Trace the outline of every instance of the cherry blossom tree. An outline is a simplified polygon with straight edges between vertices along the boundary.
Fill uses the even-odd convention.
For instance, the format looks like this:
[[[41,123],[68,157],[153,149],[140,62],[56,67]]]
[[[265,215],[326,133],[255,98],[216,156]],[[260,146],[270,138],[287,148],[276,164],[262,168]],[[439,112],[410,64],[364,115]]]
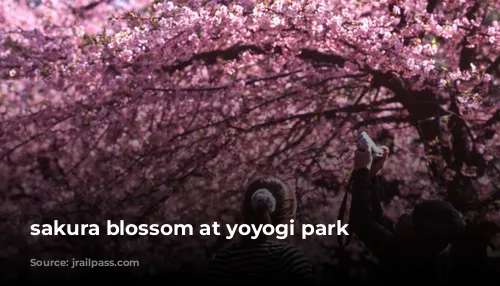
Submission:
[[[242,186],[256,174],[275,174],[287,180],[300,194],[298,222],[334,222],[351,168],[351,157],[355,135],[364,129],[378,141],[390,147],[391,155],[383,173],[385,209],[393,219],[420,200],[445,196],[471,220],[498,221],[500,165],[499,123],[500,3],[492,0],[462,1],[431,1],[408,0],[355,1],[325,0],[248,2],[148,2],[74,1],[68,2],[52,0],[38,4],[3,1],[0,10],[0,117],[0,187],[6,250],[2,255],[17,255],[20,266],[33,251],[64,254],[76,249],[88,256],[129,257],[139,252],[156,266],[174,267],[193,260],[186,252],[205,257],[223,242],[220,238],[193,237],[182,240],[170,237],[123,238],[100,236],[45,238],[28,236],[29,224],[36,222],[101,223],[108,219],[123,219],[131,223],[204,223],[216,220],[226,224],[237,219]],[[301,241],[316,261],[321,261],[335,240],[331,238]],[[182,253],[172,266],[166,255]]]

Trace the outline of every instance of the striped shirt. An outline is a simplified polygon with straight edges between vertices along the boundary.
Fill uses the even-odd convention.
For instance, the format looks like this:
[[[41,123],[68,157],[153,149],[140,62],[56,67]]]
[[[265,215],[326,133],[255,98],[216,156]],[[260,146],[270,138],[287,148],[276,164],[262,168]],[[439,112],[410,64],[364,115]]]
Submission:
[[[244,244],[243,243],[235,245],[220,251],[211,258],[205,272],[205,280],[212,282],[226,283],[233,282],[251,282],[264,284],[277,283],[282,283],[287,281],[296,282],[314,283],[314,277],[312,264],[300,250],[295,247],[288,244],[269,242],[253,242]]]

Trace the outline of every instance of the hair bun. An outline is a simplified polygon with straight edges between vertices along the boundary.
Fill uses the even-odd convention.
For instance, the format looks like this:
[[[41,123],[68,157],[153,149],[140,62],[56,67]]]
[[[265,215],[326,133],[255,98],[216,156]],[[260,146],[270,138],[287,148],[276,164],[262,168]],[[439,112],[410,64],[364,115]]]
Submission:
[[[253,194],[251,198],[251,203],[254,210],[257,210],[263,208],[267,210],[271,213],[275,211],[276,207],[276,200],[275,198],[269,190],[265,189],[260,189],[253,193]]]

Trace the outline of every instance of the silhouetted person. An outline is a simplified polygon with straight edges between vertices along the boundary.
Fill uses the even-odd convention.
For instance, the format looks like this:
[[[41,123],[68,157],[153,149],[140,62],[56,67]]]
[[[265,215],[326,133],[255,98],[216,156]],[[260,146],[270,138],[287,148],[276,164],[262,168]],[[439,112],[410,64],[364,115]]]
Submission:
[[[444,201],[435,200],[423,202],[416,206],[411,214],[401,217],[394,226],[384,216],[378,196],[379,188],[376,176],[383,166],[389,152],[388,147],[384,147],[384,156],[374,162],[370,152],[355,151],[353,179],[353,189],[350,222],[350,227],[357,236],[371,251],[377,257],[382,268],[382,281],[388,283],[417,283],[421,285],[425,283],[446,283],[440,270],[439,261],[439,254],[445,250],[449,244],[460,237],[464,228],[461,216],[450,204]]]
[[[500,231],[500,227],[493,222],[477,219],[469,222],[466,226],[464,234],[461,240],[453,244],[450,252],[452,260],[451,275],[451,283],[455,284],[459,284],[464,281],[474,282],[474,286],[489,285],[494,285],[492,274],[498,276],[488,261],[488,248],[491,244],[491,239]]]
[[[238,282],[246,284],[250,282],[262,284],[296,282],[314,283],[314,277],[312,265],[303,253],[295,247],[282,241],[262,235],[256,239],[251,239],[250,236],[245,236],[236,244],[220,251],[211,258],[205,272],[207,282],[227,283]],[[295,217],[297,203],[295,192],[279,179],[270,177],[256,180],[249,185],[244,196],[242,208],[243,217],[246,224],[270,224],[274,225],[283,224],[289,224],[291,219]]]

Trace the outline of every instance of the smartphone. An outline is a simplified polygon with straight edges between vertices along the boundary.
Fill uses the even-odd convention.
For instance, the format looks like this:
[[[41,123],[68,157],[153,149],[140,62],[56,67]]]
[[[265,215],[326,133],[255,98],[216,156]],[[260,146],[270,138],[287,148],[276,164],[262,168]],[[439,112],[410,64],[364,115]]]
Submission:
[[[357,146],[358,150],[363,151],[371,150],[373,156],[378,157],[382,157],[384,152],[383,149],[376,145],[366,132],[363,131],[358,137],[357,142]]]

